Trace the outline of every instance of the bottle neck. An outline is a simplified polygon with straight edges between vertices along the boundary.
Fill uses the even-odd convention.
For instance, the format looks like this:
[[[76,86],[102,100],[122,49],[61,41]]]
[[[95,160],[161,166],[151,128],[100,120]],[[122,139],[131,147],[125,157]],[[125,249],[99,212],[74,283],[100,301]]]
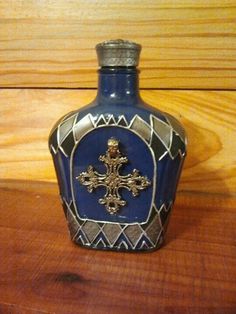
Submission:
[[[135,67],[103,67],[98,70],[99,75],[98,80],[98,88],[97,99],[99,103],[104,103],[104,102],[124,104],[129,105],[133,105],[138,103],[140,99],[139,90],[139,70]]]

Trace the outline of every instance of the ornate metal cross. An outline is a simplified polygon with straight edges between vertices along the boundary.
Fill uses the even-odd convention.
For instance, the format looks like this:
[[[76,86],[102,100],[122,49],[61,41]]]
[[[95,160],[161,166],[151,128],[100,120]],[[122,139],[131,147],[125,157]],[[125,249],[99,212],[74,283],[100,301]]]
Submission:
[[[106,151],[106,155],[101,155],[98,160],[102,161],[105,165],[107,170],[105,174],[101,174],[94,170],[93,166],[89,165],[86,172],[82,172],[77,178],[81,184],[87,186],[87,190],[91,193],[94,189],[100,186],[104,186],[106,190],[104,197],[99,199],[99,204],[104,204],[107,211],[111,214],[115,214],[121,207],[126,205],[126,201],[122,199],[119,193],[119,189],[123,188],[127,189],[132,192],[132,194],[134,197],[138,195],[140,190],[143,190],[148,187],[151,183],[146,176],[141,176],[138,170],[134,169],[132,173],[133,174],[121,175],[118,173],[123,164],[128,163],[128,158],[122,156],[119,150],[119,142],[114,138],[110,138],[107,144],[109,149]]]

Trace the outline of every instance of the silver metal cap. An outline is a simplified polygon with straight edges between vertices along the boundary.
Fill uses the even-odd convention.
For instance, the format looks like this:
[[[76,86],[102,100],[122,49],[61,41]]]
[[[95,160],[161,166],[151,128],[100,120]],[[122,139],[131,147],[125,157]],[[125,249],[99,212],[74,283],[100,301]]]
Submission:
[[[98,58],[98,62],[99,66],[103,67],[106,66],[110,67],[117,66],[123,66],[127,67],[132,66],[138,66],[139,61],[139,57],[141,49],[141,45],[130,41],[119,39],[115,40],[113,40],[105,41],[96,45],[96,50]]]

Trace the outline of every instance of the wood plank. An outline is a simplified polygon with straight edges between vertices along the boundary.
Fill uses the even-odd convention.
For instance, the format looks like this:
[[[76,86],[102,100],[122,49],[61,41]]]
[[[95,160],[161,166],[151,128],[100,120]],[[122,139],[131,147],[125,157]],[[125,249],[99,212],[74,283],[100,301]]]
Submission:
[[[180,184],[179,189],[184,191],[227,194],[232,195],[236,192],[236,146],[234,145],[236,136],[236,112],[235,108],[236,98],[236,92],[210,91],[149,91],[142,91],[143,99],[155,107],[172,114],[181,121],[187,130],[189,143],[188,154]],[[48,134],[54,123],[63,115],[90,102],[95,96],[96,90],[0,90],[0,130],[1,134],[0,141],[0,178],[7,180],[55,181],[54,169],[47,145]],[[4,181],[7,186],[8,181]]]
[[[211,0],[207,1],[178,0],[173,2],[169,0],[153,1],[142,0],[134,1],[114,0],[110,1],[68,1],[64,0],[40,1],[18,1],[13,4],[10,0],[4,1],[0,0],[0,86],[23,87],[74,87],[87,88],[96,86],[96,57],[94,49],[95,44],[104,40],[118,38],[123,38],[137,41],[143,45],[141,64],[142,73],[141,78],[141,88],[164,88],[235,89],[236,83],[236,29],[235,25],[236,7],[234,0]]]
[[[153,253],[141,254],[102,252],[83,249],[78,247],[70,242],[63,212],[57,196],[49,191],[55,191],[57,185],[50,183],[40,184],[36,182],[14,181],[11,187],[0,189],[0,202],[1,206],[0,225],[1,264],[0,271],[0,313],[55,313],[59,314],[94,313],[179,313],[233,314],[236,310],[236,252],[235,247],[236,227],[235,198],[205,194],[179,193],[173,212],[165,244],[161,249]]]

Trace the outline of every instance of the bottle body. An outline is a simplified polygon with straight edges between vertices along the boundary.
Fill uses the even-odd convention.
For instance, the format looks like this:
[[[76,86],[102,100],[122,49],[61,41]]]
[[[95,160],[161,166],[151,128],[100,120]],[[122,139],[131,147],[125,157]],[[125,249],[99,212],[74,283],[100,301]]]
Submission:
[[[141,46],[137,44],[121,40],[113,40],[96,45],[100,68],[99,72],[98,91],[96,99],[81,110],[71,112],[60,120],[53,128],[49,137],[49,147],[53,158],[59,186],[61,198],[71,237],[74,242],[85,247],[105,250],[128,251],[149,251],[160,247],[163,242],[171,211],[175,198],[176,190],[186,152],[186,139],[184,130],[178,121],[170,115],[159,111],[143,102],[139,94],[138,63]]]
[[[156,249],[162,244],[175,198],[176,190],[186,152],[186,140],[184,130],[177,120],[168,114],[156,110],[146,105],[139,97],[129,103],[126,97],[97,97],[94,102],[82,110],[70,113],[57,123],[50,135],[49,144],[57,174],[61,197],[72,240],[78,244],[90,248],[121,251],[146,251]]]

